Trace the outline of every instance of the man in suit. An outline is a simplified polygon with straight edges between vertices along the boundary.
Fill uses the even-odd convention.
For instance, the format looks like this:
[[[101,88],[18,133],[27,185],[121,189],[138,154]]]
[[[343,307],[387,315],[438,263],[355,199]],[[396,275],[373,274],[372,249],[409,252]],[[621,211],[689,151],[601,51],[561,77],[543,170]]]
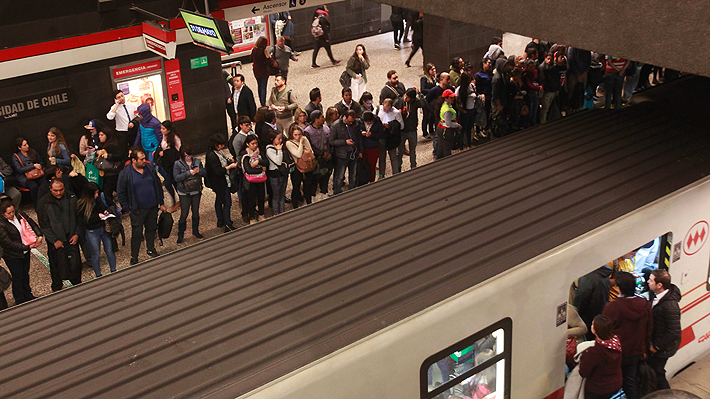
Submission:
[[[242,116],[248,116],[253,122],[256,111],[256,105],[252,91],[245,83],[243,74],[236,74],[233,78],[234,86],[232,94],[233,102],[237,116],[237,120]],[[238,129],[237,125],[234,129]]]

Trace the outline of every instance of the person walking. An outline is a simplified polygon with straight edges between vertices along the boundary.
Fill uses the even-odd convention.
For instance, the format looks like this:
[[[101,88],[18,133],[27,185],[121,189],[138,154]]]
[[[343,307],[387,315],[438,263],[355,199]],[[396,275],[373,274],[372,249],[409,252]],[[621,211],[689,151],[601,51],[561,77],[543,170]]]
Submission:
[[[671,282],[671,275],[665,270],[656,269],[651,272],[648,281],[649,289],[653,294],[650,300],[652,301],[653,331],[648,356],[648,363],[655,372],[657,381],[656,386],[657,390],[670,389],[666,376],[665,366],[669,358],[675,355],[680,345],[681,339],[681,314],[679,304],[682,296],[679,288]]]
[[[270,109],[276,112],[276,124],[279,132],[286,133],[293,120],[295,110],[299,108],[295,93],[287,86],[285,77],[278,75],[275,78],[275,84],[268,101],[268,105]],[[265,146],[265,141],[263,145]]]
[[[215,194],[215,204],[214,204],[217,220],[217,228],[224,227],[225,232],[236,230],[231,219],[231,207],[232,203],[231,194],[232,182],[229,175],[230,171],[238,166],[234,160],[228,158],[222,151],[225,147],[226,143],[226,139],[220,134],[215,134],[210,137],[207,154],[205,156],[205,167],[210,185]]]
[[[66,191],[62,179],[54,179],[50,186],[50,192],[39,200],[37,206],[37,214],[42,232],[47,239],[52,291],[56,292],[63,288],[63,280],[67,279],[74,285],[81,284],[81,263],[78,243],[79,239],[79,227],[77,223],[77,196],[70,191]]]
[[[33,204],[36,208],[38,200],[38,192],[41,180],[44,174],[44,163],[40,157],[36,150],[32,149],[23,137],[16,139],[15,144],[18,150],[14,155],[11,162],[18,185],[29,190]]]
[[[270,55],[266,49],[268,41],[265,36],[260,36],[257,40],[254,47],[251,52],[250,56],[252,63],[253,72],[258,86],[258,93],[260,104],[262,107],[266,105],[267,95],[268,81],[270,74],[269,66],[272,64]]]
[[[317,55],[321,48],[325,48],[328,56],[333,65],[338,65],[340,61],[334,59],[331,49],[330,36],[331,26],[327,18],[329,17],[329,12],[327,6],[323,5],[318,7],[315,11],[313,16],[311,28],[311,33],[315,40],[314,49],[312,57],[312,68],[318,68],[317,59]]]
[[[352,92],[351,98],[358,100],[364,92],[368,90],[366,89],[367,79],[366,71],[370,66],[369,56],[368,58],[364,45],[358,43],[353,54],[350,58],[347,63],[346,71],[351,78],[350,88]]]
[[[412,59],[415,54],[419,49],[423,49],[423,13],[417,13],[418,15],[417,19],[413,22],[412,27],[413,34],[412,35],[412,43],[411,50],[410,54],[405,63],[406,67],[411,67],[410,63]]]
[[[130,265],[137,264],[140,249],[144,236],[144,229],[148,256],[153,258],[158,256],[155,246],[155,238],[157,227],[158,209],[163,212],[167,211],[163,201],[163,192],[160,180],[153,166],[147,162],[147,156],[145,151],[139,148],[134,148],[130,155],[131,163],[119,174],[118,187],[118,197],[123,213],[129,213],[132,227]]]
[[[192,212],[192,233],[196,238],[201,239],[205,237],[199,231],[199,222],[200,220],[199,209],[203,186],[202,181],[203,177],[208,175],[199,158],[193,158],[193,152],[190,146],[183,146],[180,151],[180,159],[174,163],[173,170],[173,174],[177,183],[177,192],[180,199],[180,205],[181,212],[178,224],[178,234],[177,243],[179,244],[183,242],[188,213]]]
[[[0,202],[0,246],[2,250],[2,257],[8,267],[12,276],[12,290],[15,304],[20,304],[36,298],[32,293],[30,285],[30,250],[38,247],[42,244],[43,234],[37,223],[23,212],[16,210],[11,201],[4,200]]]
[[[315,163],[315,157],[309,141],[304,135],[301,127],[294,123],[289,129],[288,136],[288,140],[285,145],[296,166],[291,174],[292,190],[292,196],[291,194],[292,204],[294,209],[298,208],[301,201],[305,201],[306,204],[310,204],[312,196],[312,186],[314,178],[312,170],[301,170],[298,164],[299,160]]]
[[[96,277],[102,277],[100,262],[100,252],[102,243],[108,261],[110,272],[116,272],[116,258],[113,246],[110,237],[106,234],[105,227],[105,220],[111,217],[116,217],[115,215],[111,215],[99,195],[99,188],[97,184],[92,182],[88,182],[85,187],[77,203],[78,207],[77,212],[79,225],[85,234],[86,240],[90,247],[90,261]]]
[[[403,37],[404,29],[404,21],[403,10],[401,7],[393,6],[392,5],[390,19],[393,28],[394,42],[394,49],[400,49],[401,42]]]

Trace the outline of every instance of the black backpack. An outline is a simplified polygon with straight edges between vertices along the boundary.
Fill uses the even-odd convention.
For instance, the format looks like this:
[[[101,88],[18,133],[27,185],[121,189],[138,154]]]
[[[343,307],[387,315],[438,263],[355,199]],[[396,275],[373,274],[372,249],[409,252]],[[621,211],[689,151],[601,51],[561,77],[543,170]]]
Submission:
[[[158,234],[160,241],[160,245],[163,246],[163,239],[167,239],[170,235],[173,227],[174,221],[171,213],[167,212],[161,212],[161,213],[158,219]]]
[[[651,367],[645,360],[639,361],[637,375],[638,391],[639,397],[642,397],[656,391],[656,386],[657,381],[655,371]]]

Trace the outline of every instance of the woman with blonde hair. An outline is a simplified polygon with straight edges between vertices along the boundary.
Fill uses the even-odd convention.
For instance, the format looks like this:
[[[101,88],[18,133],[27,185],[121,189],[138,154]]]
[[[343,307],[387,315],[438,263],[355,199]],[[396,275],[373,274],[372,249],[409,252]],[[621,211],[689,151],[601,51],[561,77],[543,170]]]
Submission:
[[[291,174],[292,190],[291,200],[294,209],[298,208],[300,201],[305,200],[306,205],[311,203],[312,184],[314,179],[312,170],[304,169],[304,162],[315,162],[315,157],[309,141],[298,124],[295,123],[290,126],[288,133],[288,140],[285,145],[291,157],[296,164],[296,167]],[[301,191],[301,185],[303,185],[303,195]]]

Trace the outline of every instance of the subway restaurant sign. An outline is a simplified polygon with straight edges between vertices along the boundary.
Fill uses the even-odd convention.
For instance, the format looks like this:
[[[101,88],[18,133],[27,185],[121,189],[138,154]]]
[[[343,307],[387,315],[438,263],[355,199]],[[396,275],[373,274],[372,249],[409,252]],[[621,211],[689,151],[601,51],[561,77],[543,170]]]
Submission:
[[[18,98],[7,100],[0,100],[0,122],[8,121],[24,117],[36,115],[63,109],[73,107],[74,105],[74,94],[72,88],[63,88]]]

